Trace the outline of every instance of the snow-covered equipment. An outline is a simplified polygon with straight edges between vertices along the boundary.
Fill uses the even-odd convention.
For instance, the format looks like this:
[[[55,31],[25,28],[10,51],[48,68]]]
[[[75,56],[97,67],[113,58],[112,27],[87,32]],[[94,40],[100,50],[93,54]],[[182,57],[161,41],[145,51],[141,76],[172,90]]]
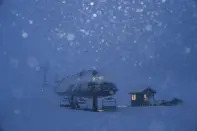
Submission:
[[[69,97],[68,99],[68,97],[64,97],[64,98],[60,103],[60,107],[70,107]]]
[[[102,101],[102,110],[106,111],[107,110],[116,110],[116,99],[112,97],[107,97],[109,98],[104,98]]]
[[[73,98],[77,97],[92,98],[93,102],[93,110],[96,111],[97,111],[97,98],[100,97],[105,97],[115,95],[118,90],[115,84],[106,80],[104,76],[99,73],[98,71],[94,70],[90,70],[86,71],[83,71],[69,77],[64,78],[58,85],[55,91],[56,91],[57,94],[63,96],[69,96],[72,104]]]

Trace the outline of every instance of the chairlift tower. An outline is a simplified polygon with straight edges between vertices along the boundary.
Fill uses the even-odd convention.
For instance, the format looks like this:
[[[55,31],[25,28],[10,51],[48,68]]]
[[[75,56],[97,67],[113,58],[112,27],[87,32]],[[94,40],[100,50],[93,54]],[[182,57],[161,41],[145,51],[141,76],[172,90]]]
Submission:
[[[105,77],[95,70],[89,70],[87,71],[81,72],[79,73],[66,78],[67,79],[63,79],[56,89],[56,93],[61,96],[67,96],[72,99],[71,100],[71,101],[74,100],[75,97],[79,97],[90,98],[92,99],[92,111],[98,112],[98,98],[102,98],[104,97],[111,96],[115,95],[118,90],[115,84],[103,78]],[[74,103],[71,103],[71,107],[72,105]],[[75,105],[74,107],[76,107]]]

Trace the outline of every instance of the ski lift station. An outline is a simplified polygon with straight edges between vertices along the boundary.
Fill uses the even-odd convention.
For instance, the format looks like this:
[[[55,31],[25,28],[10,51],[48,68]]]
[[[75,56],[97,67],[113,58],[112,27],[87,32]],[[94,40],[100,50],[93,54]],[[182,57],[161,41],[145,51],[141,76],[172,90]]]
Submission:
[[[87,70],[89,71],[84,71],[74,75],[62,79],[59,83],[56,89],[56,93],[61,96],[64,96],[64,100],[62,101],[60,105],[63,106],[69,107],[73,109],[79,109],[96,111],[103,110],[115,109],[116,107],[116,101],[113,97],[116,93],[118,90],[115,84],[105,79],[105,77],[101,74],[95,70]]]

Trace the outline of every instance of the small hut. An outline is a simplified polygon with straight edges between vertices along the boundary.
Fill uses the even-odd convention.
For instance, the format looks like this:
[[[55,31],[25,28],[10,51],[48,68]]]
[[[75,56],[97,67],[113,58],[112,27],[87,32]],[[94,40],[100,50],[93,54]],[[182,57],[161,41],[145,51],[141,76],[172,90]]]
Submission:
[[[130,93],[131,102],[131,106],[150,106],[154,104],[154,102],[156,91],[152,89],[149,87],[140,92],[130,92],[129,95]]]

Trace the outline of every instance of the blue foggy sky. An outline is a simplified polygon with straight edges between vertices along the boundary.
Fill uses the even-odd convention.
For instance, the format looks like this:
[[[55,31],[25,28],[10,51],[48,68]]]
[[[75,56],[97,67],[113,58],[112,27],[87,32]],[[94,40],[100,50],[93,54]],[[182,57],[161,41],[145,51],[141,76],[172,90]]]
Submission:
[[[8,73],[1,73],[1,77],[7,80],[11,77],[10,74],[16,79],[29,79],[25,76],[33,77],[36,66],[41,66],[46,62],[50,63],[51,75],[58,73],[61,75],[68,75],[79,71],[83,69],[88,69],[94,67],[107,72],[123,85],[119,88],[141,88],[140,86],[149,84],[159,88],[163,86],[167,88],[174,88],[177,90],[181,90],[192,84],[196,84],[197,74],[194,68],[197,66],[195,61],[196,57],[196,48],[197,21],[196,6],[193,1],[175,0],[169,1],[152,0],[146,1],[92,1],[93,5],[90,4],[91,0],[79,1],[74,1],[70,0],[64,1],[57,0],[49,1],[45,0],[29,1],[20,0],[16,1],[3,1],[0,9],[1,37],[1,70]],[[74,40],[68,40],[66,36],[74,35]],[[22,36],[27,34],[27,39]],[[134,85],[137,87],[132,87]]]

